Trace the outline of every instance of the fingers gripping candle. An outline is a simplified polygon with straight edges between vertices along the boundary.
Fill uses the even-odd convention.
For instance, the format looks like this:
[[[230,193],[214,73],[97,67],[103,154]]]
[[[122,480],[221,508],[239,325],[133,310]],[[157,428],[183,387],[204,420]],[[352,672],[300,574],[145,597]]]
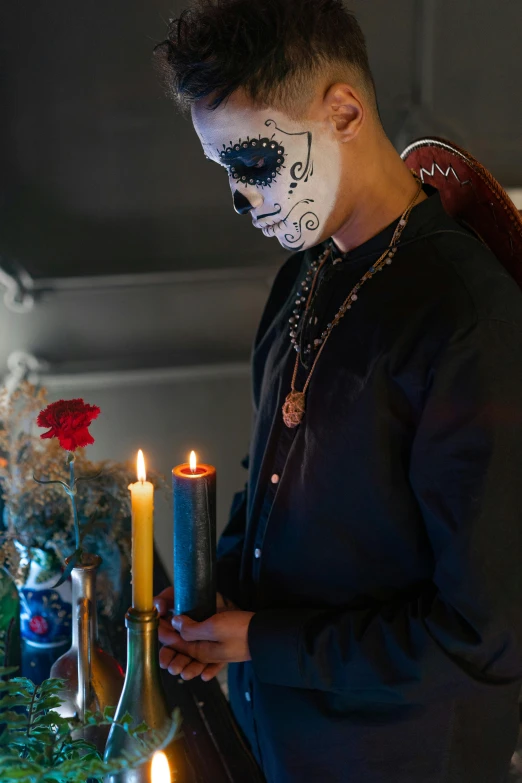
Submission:
[[[210,465],[196,465],[196,454],[191,452],[191,463],[176,466],[173,470],[174,540],[174,613],[187,615],[197,621],[202,621],[216,613],[216,469]]]

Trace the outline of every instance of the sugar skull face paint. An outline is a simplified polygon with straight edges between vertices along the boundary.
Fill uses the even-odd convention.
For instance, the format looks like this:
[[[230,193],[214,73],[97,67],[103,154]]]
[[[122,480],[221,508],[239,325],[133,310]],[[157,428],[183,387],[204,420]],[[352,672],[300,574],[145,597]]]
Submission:
[[[300,124],[291,120],[280,112],[256,110],[235,105],[231,102],[211,112],[202,107],[192,110],[193,121],[207,158],[226,168],[233,197],[234,207],[239,214],[250,213],[254,223],[267,236],[276,236],[284,249],[296,251],[313,247],[325,238],[325,224],[334,207],[340,180],[340,155],[337,140],[316,123]]]
[[[219,153],[221,163],[226,166],[231,176],[239,184],[255,184],[262,187],[269,186],[274,182],[284,166],[285,150],[283,145],[277,143],[270,137],[249,139],[245,141],[239,140],[237,144],[227,147],[223,144],[223,148]]]

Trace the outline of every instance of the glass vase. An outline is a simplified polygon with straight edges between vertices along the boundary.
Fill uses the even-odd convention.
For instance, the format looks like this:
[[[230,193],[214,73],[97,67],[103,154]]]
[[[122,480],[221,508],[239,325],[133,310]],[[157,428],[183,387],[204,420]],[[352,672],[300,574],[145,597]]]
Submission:
[[[75,566],[71,571],[72,591],[72,641],[70,649],[61,656],[51,667],[50,677],[64,679],[67,683],[60,697],[63,702],[58,710],[63,717],[76,717],[83,721],[86,710],[103,712],[106,706],[117,706],[124,682],[124,672],[119,663],[101,648],[98,638],[98,629],[96,595],[96,574],[101,561],[99,555],[83,554],[82,563]],[[73,736],[82,737],[94,743],[100,752],[104,750],[109,730],[107,726],[86,726],[76,730]]]
[[[115,721],[121,721],[126,714],[130,714],[135,724],[146,723],[151,730],[165,730],[172,720],[160,674],[158,640],[159,615],[156,608],[148,612],[129,608],[125,617],[128,644],[127,667],[123,691],[115,715]],[[138,742],[118,724],[114,724],[110,730],[104,756],[105,762],[122,756],[122,751],[132,752],[138,748]],[[189,775],[189,764],[180,742],[174,738],[164,749],[173,776],[177,783],[184,783],[193,777]],[[104,783],[150,783],[152,778],[151,773],[151,758],[134,769],[128,769],[106,776]]]

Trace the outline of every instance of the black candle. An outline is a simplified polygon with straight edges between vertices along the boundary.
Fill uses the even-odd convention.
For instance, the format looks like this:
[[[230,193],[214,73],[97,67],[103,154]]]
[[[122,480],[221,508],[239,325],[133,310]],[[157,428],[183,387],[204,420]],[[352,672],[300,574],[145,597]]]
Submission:
[[[193,465],[183,464],[173,468],[174,546],[173,551],[174,557],[173,575],[174,579],[174,615],[184,614],[197,621],[202,621],[216,613],[216,471],[213,466],[204,464],[196,465],[195,456],[193,452]]]

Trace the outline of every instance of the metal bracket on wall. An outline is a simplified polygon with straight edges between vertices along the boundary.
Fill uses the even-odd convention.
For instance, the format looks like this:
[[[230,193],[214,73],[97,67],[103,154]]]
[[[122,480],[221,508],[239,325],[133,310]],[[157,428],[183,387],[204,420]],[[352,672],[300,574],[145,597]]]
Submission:
[[[16,313],[25,313],[29,312],[33,309],[35,302],[35,297],[33,292],[34,284],[33,279],[26,270],[17,264],[7,264],[6,260],[0,258],[0,285],[5,288],[4,297],[4,303],[9,310]],[[11,267],[9,270],[5,267]]]
[[[7,357],[7,366],[8,372],[3,379],[2,384],[9,397],[18,388],[22,381],[27,380],[32,383],[37,384],[41,381],[40,373],[49,371],[50,367],[49,363],[27,352],[21,351],[14,351]]]

